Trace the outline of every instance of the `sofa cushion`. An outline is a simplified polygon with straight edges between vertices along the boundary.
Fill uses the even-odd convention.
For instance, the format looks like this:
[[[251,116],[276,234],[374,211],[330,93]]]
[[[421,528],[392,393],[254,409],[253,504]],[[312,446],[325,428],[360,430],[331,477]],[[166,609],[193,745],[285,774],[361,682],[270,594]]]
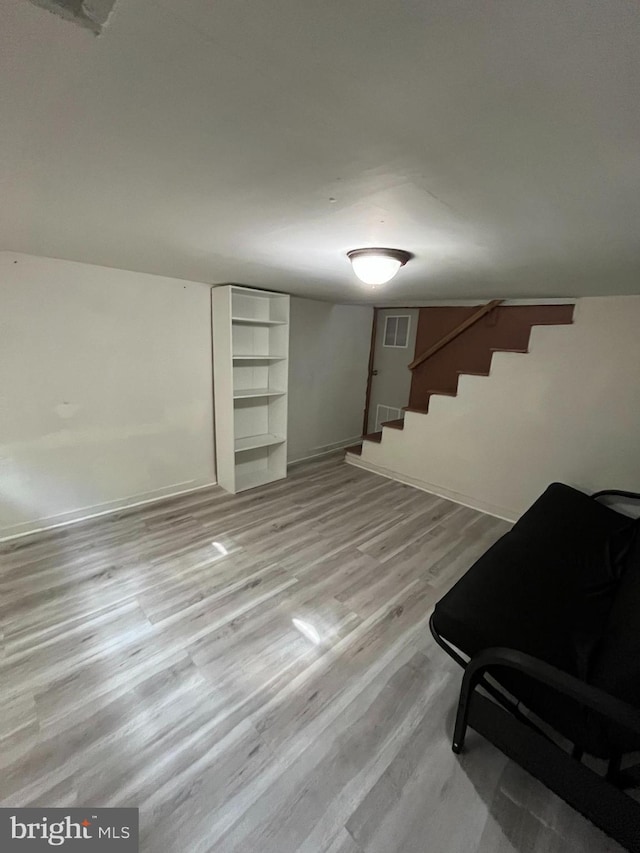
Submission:
[[[590,683],[640,709],[640,528],[638,526],[633,546],[614,601],[607,619],[605,630],[594,653],[588,679]],[[640,749],[640,735],[631,738],[626,734],[610,728],[609,733],[612,744],[627,751]]]
[[[590,657],[601,636],[632,544],[636,521],[612,510],[573,488],[557,483],[551,485],[505,536],[492,546],[438,603],[435,619],[439,632],[470,656],[489,646],[506,646],[531,654],[582,678],[587,676]]]

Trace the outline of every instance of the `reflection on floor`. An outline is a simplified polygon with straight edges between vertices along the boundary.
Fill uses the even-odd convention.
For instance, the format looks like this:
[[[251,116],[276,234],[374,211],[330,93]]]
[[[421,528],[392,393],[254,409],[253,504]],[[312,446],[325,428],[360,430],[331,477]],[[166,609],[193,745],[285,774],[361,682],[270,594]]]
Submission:
[[[293,468],[288,480],[235,497],[214,488],[139,511],[0,546],[1,708],[0,721],[0,799],[5,806],[48,805],[140,806],[143,853],[288,853],[471,853],[614,851],[620,848],[473,732],[465,756],[454,757],[449,742],[460,672],[432,642],[426,625],[433,603],[509,525],[498,520],[344,464],[337,456]]]

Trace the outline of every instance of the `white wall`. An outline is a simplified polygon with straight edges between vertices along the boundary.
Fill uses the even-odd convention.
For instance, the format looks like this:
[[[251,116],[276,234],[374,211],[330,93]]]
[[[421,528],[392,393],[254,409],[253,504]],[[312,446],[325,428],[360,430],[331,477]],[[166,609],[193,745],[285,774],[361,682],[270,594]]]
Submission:
[[[21,534],[215,483],[210,315],[210,290],[208,285],[121,270],[0,251],[0,539]],[[289,409],[289,458],[294,461],[357,441],[361,433],[373,309],[292,298]]]
[[[5,252],[0,254],[0,538],[215,482],[212,412],[210,318],[210,291],[207,286],[168,278]]]
[[[366,307],[338,305],[301,298],[291,297],[288,453],[291,462],[317,455],[334,448],[349,445],[359,440],[362,430],[373,312],[372,308]]]
[[[353,462],[509,519],[516,519],[552,480],[562,481],[587,491],[612,488],[640,491],[640,296],[579,299],[573,325],[533,328],[529,354],[495,353],[490,377],[462,376],[457,398],[432,397],[428,415],[407,413],[404,432],[385,429],[381,445],[365,442],[362,458]]]

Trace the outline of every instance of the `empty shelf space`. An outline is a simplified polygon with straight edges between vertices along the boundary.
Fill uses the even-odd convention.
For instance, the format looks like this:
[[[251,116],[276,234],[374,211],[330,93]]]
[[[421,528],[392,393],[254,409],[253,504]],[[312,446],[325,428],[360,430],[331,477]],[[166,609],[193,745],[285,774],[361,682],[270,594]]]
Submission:
[[[233,361],[275,361],[284,360],[287,356],[267,355],[258,355],[245,354],[241,355],[233,355]]]
[[[258,487],[272,482],[278,479],[282,479],[286,474],[274,476],[274,473],[266,469],[259,469],[250,471],[236,472],[235,488],[236,492]]]
[[[248,389],[235,389],[233,393],[234,399],[242,399],[263,397],[270,396],[280,396],[286,393],[286,392],[270,388],[250,388]]]
[[[235,439],[235,453],[263,447],[280,444],[284,442],[286,438],[269,433]]]
[[[273,483],[276,480],[282,480],[287,476],[286,473],[278,474],[274,474],[274,472],[264,468],[254,471],[236,471],[236,492],[243,492],[247,489],[254,489],[260,486],[265,486],[269,483]]]
[[[263,319],[259,318],[232,316],[232,323],[251,325],[261,325],[265,326],[282,325],[286,325],[286,321],[280,320]]]

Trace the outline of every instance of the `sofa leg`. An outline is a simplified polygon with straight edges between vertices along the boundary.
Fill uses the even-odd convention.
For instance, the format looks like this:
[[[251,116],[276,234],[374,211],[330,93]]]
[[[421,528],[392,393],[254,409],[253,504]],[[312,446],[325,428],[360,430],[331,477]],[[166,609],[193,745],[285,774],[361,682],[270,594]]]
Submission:
[[[469,707],[471,696],[473,692],[473,687],[471,690],[465,689],[468,686],[463,682],[456,717],[452,747],[453,753],[459,754],[463,751],[465,738],[468,725]]]

